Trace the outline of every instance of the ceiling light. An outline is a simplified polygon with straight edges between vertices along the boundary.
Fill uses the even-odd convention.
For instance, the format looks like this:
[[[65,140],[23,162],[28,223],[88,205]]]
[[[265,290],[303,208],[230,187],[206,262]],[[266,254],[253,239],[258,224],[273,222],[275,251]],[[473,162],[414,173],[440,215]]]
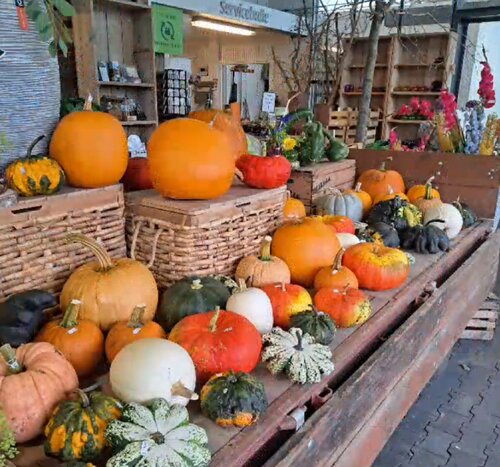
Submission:
[[[252,36],[256,34],[254,30],[225,23],[221,23],[205,19],[196,18],[191,21],[192,26],[200,28],[205,29],[239,35],[246,36]]]

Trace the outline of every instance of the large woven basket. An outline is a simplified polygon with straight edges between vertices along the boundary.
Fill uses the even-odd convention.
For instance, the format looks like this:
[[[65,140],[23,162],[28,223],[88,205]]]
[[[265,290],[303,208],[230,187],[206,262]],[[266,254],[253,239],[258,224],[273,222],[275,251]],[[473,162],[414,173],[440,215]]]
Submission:
[[[281,224],[286,192],[285,187],[272,190],[256,190],[237,184],[224,196],[215,200],[205,201],[177,201],[164,199],[157,193],[152,190],[126,194],[126,222],[127,241],[130,256],[146,263],[153,273],[160,288],[164,288],[189,275],[234,274],[238,261],[243,257],[257,252],[263,237],[272,232]]]
[[[12,294],[35,288],[38,288],[58,293],[69,276],[74,269],[92,258],[92,254],[80,246],[67,244],[65,238],[68,233],[73,232],[83,233],[101,242],[112,257],[124,257],[126,253],[124,226],[124,202],[121,184],[104,188],[88,190],[78,190],[67,188],[60,194],[49,197],[36,197],[22,200],[13,208],[0,209],[0,301]]]

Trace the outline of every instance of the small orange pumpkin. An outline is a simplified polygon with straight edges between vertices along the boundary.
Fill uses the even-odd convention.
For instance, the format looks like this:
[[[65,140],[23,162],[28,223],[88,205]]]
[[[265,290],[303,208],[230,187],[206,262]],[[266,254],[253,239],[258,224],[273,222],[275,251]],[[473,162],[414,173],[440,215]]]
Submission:
[[[199,120],[191,119],[175,119],[163,123],[154,131],[148,143],[148,160],[153,186],[162,196],[177,199],[212,199],[223,195],[230,189],[235,171],[235,152],[224,133]]]
[[[363,214],[366,215],[366,214],[371,208],[373,204],[373,202],[372,198],[369,193],[361,189],[362,185],[362,183],[358,181],[356,184],[354,189],[346,190],[345,193],[354,194],[359,198],[362,203],[363,207]]]
[[[118,183],[126,171],[128,162],[128,149],[127,136],[120,122],[109,113],[91,111],[91,102],[87,100],[83,111],[73,112],[65,116],[59,123],[52,137],[49,150],[50,156],[62,166],[69,184],[76,187],[85,188],[98,188]]]
[[[307,287],[312,287],[315,276],[320,269],[331,264],[331,260],[341,248],[340,242],[332,229],[317,218],[305,218],[302,222],[288,223],[278,228],[275,232],[271,249],[273,255],[284,260],[290,269],[292,282]]]
[[[389,187],[386,194],[379,194],[375,196],[373,203],[373,205],[375,205],[381,202],[391,200],[397,197],[399,197],[404,200],[408,201],[408,199],[407,195],[403,192],[395,192],[391,185]]]
[[[111,363],[122,348],[131,343],[144,338],[166,338],[166,334],[162,327],[157,323],[153,321],[143,323],[143,317],[146,309],[146,305],[142,304],[136,306],[129,321],[121,321],[113,325],[106,338],[105,345],[105,351],[108,361]]]
[[[56,349],[62,353],[71,364],[79,377],[88,376],[94,371],[102,358],[104,347],[104,337],[102,332],[97,324],[90,320],[82,319],[78,319],[78,315],[81,303],[79,300],[72,300],[68,306],[61,321],[55,320],[48,323],[42,328],[36,337],[35,342],[47,342],[53,345]]]
[[[414,204],[425,216],[426,211],[430,209],[438,206],[442,204],[438,190],[433,189],[431,184],[426,184],[425,192],[423,197],[417,199]]]
[[[408,199],[411,204],[415,204],[417,200],[418,200],[426,196],[427,191],[429,186],[431,191],[431,195],[430,195],[432,199],[440,199],[440,194],[437,189],[433,188],[432,183],[435,178],[434,174],[422,185],[415,185],[410,188],[407,192]]]
[[[316,274],[314,282],[314,287],[317,291],[322,288],[334,288],[343,289],[347,287],[354,288],[358,288],[358,281],[354,273],[348,268],[342,265],[342,259],[346,249],[340,249],[335,258],[332,266],[324,267]]]
[[[388,161],[392,160],[391,156],[381,163],[380,169],[370,169],[362,173],[357,182],[362,184],[363,188],[371,197],[373,199],[380,194],[386,195],[390,185],[395,192],[404,193],[405,191],[405,185],[401,174],[394,170],[388,170],[386,167]]]
[[[314,298],[314,305],[330,316],[335,323],[337,327],[343,328],[355,326],[363,324],[371,315],[372,309],[370,301],[366,294],[362,290],[347,287],[343,289],[331,288],[321,288],[316,294]]]
[[[306,218],[306,210],[304,205],[302,201],[298,199],[291,197],[290,192],[287,192],[287,200],[286,200],[283,212],[285,222],[286,221]]]
[[[355,234],[355,226],[354,222],[350,218],[346,216],[336,215],[326,215],[321,217],[321,219],[324,223],[332,228],[334,232],[339,233],[346,233]]]

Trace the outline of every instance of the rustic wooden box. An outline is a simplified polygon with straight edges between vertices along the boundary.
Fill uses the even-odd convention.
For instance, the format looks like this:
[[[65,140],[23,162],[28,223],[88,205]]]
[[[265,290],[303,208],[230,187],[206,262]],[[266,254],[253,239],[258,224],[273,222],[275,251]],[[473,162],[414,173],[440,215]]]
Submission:
[[[92,254],[80,246],[67,244],[64,237],[71,232],[79,232],[98,240],[104,245],[112,257],[123,257],[126,253],[124,223],[124,198],[121,184],[103,188],[84,190],[65,188],[58,194],[47,197],[20,198],[18,204],[12,207],[0,209],[0,301],[12,294],[35,288],[39,288],[58,293],[73,269],[92,259]]]
[[[154,189],[126,194],[126,229],[129,252],[131,257],[147,263],[156,278],[159,287],[164,288],[189,275],[233,274],[240,259],[244,256],[256,253],[264,236],[271,233],[281,224],[286,193],[286,187],[269,190],[252,189],[237,182],[224,196],[214,200],[184,201],[163,198]]]
[[[407,186],[423,182],[433,174],[439,172],[435,180],[435,185],[439,190],[444,201],[451,202],[458,198],[467,203],[480,217],[494,219],[494,230],[497,226],[500,216],[500,157],[475,156],[434,152],[417,152],[381,151],[365,149],[350,149],[349,158],[355,160],[357,176],[367,169],[379,167],[383,160],[392,157],[388,167],[400,172],[404,179]]]
[[[288,183],[288,188],[291,193],[292,197],[299,199],[304,203],[307,213],[309,214],[314,212],[314,201],[334,188],[344,189],[353,187],[355,178],[355,161],[349,159],[338,162],[324,162],[314,165],[293,170],[291,177]]]

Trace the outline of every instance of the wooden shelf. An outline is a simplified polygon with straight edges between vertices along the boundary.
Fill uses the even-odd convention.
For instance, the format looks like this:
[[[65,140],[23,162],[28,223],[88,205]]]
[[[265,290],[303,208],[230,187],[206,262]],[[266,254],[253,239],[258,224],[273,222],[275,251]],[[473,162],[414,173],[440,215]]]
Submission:
[[[99,81],[99,85],[102,87],[118,87],[139,88],[153,88],[156,86],[152,83],[136,83],[120,82],[116,82],[108,81],[110,82]]]
[[[392,95],[401,96],[440,96],[440,92],[424,91],[392,91],[391,93]]]
[[[401,124],[406,124],[415,125],[420,124],[425,122],[429,122],[429,120],[410,120],[398,119],[390,118],[392,119],[388,119],[389,124],[390,123]]]
[[[397,68],[442,68],[444,65],[444,63],[440,63],[436,64],[432,63],[433,64],[419,64],[417,63],[413,64],[410,63],[406,64],[395,64],[394,67]]]
[[[354,69],[364,69],[366,65],[362,64],[353,64],[355,65],[350,65],[349,68]],[[387,68],[388,66],[388,64],[381,63],[377,63],[376,65],[375,63],[375,68]]]
[[[135,121],[121,121],[122,126],[150,126],[157,125],[157,122],[153,120],[148,120],[140,121],[142,120],[139,120]]]
[[[139,3],[128,0],[104,0],[109,3],[115,4],[118,6],[130,9],[146,9],[150,10],[152,6],[143,3]]]
[[[361,96],[363,92],[359,91],[354,91],[352,92],[343,92],[343,95],[348,96]],[[372,92],[371,95],[374,96],[385,96],[386,93],[384,92]]]

